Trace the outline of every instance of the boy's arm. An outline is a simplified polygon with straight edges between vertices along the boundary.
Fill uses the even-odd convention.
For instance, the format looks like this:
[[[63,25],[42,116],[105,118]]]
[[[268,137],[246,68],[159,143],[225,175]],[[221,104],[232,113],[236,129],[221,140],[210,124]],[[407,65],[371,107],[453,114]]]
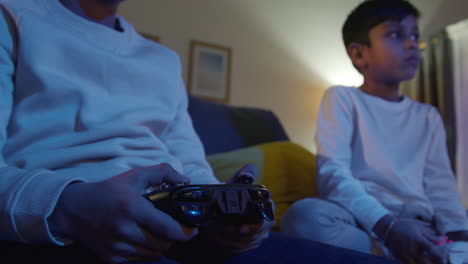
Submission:
[[[7,140],[7,128],[11,115],[13,104],[13,100],[16,48],[16,27],[13,20],[4,6],[0,4],[0,240],[34,243],[60,243],[54,239],[50,232],[47,219],[51,213],[62,190],[75,179],[62,177],[50,171],[42,170],[32,170],[21,169],[7,165],[1,152]]]
[[[356,217],[358,221],[367,231],[372,232],[373,228],[380,219],[390,213],[375,198],[369,195],[358,180],[353,177],[351,170],[352,139],[354,122],[353,114],[353,107],[348,95],[343,93],[339,88],[329,88],[323,97],[319,113],[316,139],[318,148],[317,157],[317,164],[318,168],[317,179],[318,187],[321,196],[336,202],[345,208]]]
[[[428,117],[434,125],[431,132],[432,137],[424,171],[423,185],[425,193],[429,199],[434,209],[434,213],[437,226],[442,235],[453,231],[468,230],[468,222],[466,216],[466,212],[461,202],[461,200],[456,188],[456,179],[450,164],[447,151],[445,131],[442,120],[437,110],[432,109]]]
[[[171,125],[165,133],[161,136],[161,140],[165,143],[169,152],[181,162],[183,169],[182,174],[190,178],[192,184],[215,184],[219,183],[205,157],[204,147],[194,129],[191,118],[188,112],[188,99],[185,87],[182,79],[180,79],[177,94],[180,97],[176,115]]]

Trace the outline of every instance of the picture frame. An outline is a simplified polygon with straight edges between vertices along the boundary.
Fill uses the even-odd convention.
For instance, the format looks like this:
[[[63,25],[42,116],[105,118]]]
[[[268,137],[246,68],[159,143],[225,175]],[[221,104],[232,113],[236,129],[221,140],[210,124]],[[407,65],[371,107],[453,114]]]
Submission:
[[[147,33],[140,32],[141,35],[146,38],[153,41],[158,42],[156,43],[161,43],[161,41],[159,36]]]
[[[231,68],[232,50],[228,47],[200,41],[192,40],[190,44],[189,73],[188,88],[189,94],[219,103],[228,103],[230,96]]]

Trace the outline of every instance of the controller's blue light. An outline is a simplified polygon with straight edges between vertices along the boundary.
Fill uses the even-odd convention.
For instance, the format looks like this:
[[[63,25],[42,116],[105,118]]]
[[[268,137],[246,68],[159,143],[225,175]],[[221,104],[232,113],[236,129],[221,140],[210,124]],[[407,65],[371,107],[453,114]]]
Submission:
[[[192,216],[200,216],[201,214],[201,212],[196,210],[188,210],[187,213]]]

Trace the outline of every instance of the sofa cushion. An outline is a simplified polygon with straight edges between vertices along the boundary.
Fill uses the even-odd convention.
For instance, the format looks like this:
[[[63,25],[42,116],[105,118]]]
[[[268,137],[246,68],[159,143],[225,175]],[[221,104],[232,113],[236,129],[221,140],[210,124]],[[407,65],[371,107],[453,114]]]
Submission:
[[[257,108],[247,107],[237,107],[216,103],[200,98],[189,96],[189,106],[188,110],[193,122],[194,128],[199,136],[207,155],[235,150],[241,148],[268,142],[288,140],[286,133],[276,115],[271,111]]]
[[[201,140],[207,155],[215,153],[229,151],[244,146],[240,137],[230,119],[228,107],[224,105],[207,101],[196,97],[190,96],[189,99],[189,106],[188,110],[192,120],[194,128]]]
[[[269,142],[280,141],[286,141],[288,138],[281,124],[275,114],[271,111],[257,108],[245,107],[231,107],[229,109],[230,118],[233,124],[240,136],[245,147],[246,146],[251,146]]]

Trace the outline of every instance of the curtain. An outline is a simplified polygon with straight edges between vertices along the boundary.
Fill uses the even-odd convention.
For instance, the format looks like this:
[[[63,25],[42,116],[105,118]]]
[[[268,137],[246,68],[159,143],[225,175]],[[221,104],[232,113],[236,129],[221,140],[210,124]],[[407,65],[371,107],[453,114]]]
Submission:
[[[457,177],[457,186],[465,207],[468,207],[468,162],[464,162],[468,157],[468,139],[463,135],[468,135],[468,103],[464,103],[468,96],[468,20],[465,20],[447,27],[439,33],[431,37],[422,48],[422,63],[419,71],[413,80],[403,83],[401,89],[401,93],[406,95],[417,101],[434,105],[439,111],[443,119],[447,136],[447,147],[454,172]]]
[[[455,115],[457,126],[456,140],[457,142],[456,163],[457,165],[456,169],[458,186],[460,192],[465,206],[468,207],[468,163],[466,162],[468,157],[468,139],[464,136],[468,134],[468,104],[464,102],[468,97],[468,28],[468,19],[447,27],[448,36],[451,41],[453,62],[453,84]]]
[[[415,100],[433,105],[438,109],[443,119],[447,137],[447,147],[452,167],[456,171],[456,126],[454,102],[453,67],[452,44],[447,30],[443,30],[429,39],[422,47],[422,62],[419,71],[415,77],[411,80],[402,84],[401,89],[401,93],[407,95]]]

